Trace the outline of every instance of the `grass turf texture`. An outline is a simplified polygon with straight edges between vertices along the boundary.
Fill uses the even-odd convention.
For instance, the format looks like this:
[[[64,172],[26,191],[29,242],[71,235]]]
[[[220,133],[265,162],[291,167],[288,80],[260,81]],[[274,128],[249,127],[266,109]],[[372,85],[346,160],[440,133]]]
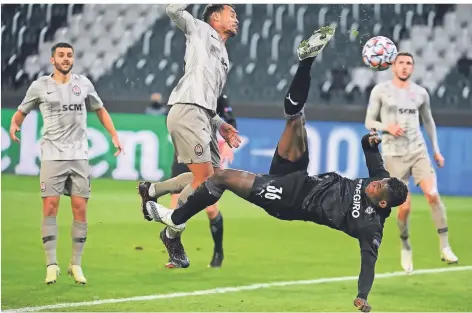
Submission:
[[[206,214],[202,212],[189,222],[183,240],[192,265],[186,270],[168,270],[163,267],[168,258],[165,249],[157,237],[163,225],[145,221],[141,216],[135,182],[95,180],[92,187],[93,192],[88,211],[88,236],[83,259],[83,269],[88,281],[86,286],[76,285],[66,273],[71,251],[70,231],[72,218],[69,199],[62,196],[59,213],[58,260],[63,273],[55,285],[45,285],[45,267],[41,239],[41,203],[38,178],[2,175],[2,310],[61,303],[99,300],[210,289],[260,283],[358,275],[360,260],[357,241],[339,232],[312,223],[279,221],[267,215],[263,211],[228,192],[221,200],[225,231],[224,237],[225,259],[222,269],[207,269],[212,253],[212,241]],[[56,311],[177,311],[355,311],[352,302],[357,293],[357,280],[322,284],[279,287],[231,293],[109,304],[57,309]],[[472,311],[472,271],[407,276],[379,279],[375,281],[369,300],[375,311]],[[439,260],[439,243],[426,201],[422,196],[414,196],[410,230],[414,254],[415,269],[449,267]],[[460,259],[460,265],[472,265],[472,251],[470,245],[472,214],[472,198],[442,197],[448,210],[451,245]],[[400,271],[400,244],[393,212],[387,223],[376,269],[377,273]],[[161,202],[168,205],[170,199],[166,197]]]

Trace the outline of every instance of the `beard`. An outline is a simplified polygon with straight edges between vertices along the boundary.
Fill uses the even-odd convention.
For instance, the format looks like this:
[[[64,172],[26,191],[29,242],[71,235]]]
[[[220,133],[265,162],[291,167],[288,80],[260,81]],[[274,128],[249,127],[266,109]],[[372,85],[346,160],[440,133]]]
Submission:
[[[236,33],[235,32],[231,30],[227,30],[225,33],[227,34],[229,38],[237,36],[236,35]]]
[[[227,29],[225,32],[225,34],[229,35],[227,36],[230,37],[235,37],[237,35],[238,29]]]
[[[404,82],[408,80],[409,79],[411,75],[407,75],[406,77],[400,77],[398,74],[397,76],[400,80]]]
[[[54,65],[56,69],[64,75],[66,75],[72,70],[73,66],[73,64],[70,64],[70,66],[68,70],[64,70],[61,66],[60,64],[55,63]]]

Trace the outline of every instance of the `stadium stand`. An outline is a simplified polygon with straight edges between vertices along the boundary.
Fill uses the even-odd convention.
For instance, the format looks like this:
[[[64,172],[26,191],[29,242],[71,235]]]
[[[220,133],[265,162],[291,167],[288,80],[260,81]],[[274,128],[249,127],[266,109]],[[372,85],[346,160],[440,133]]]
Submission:
[[[28,56],[37,54],[39,50],[47,41],[51,41],[56,30],[67,25],[70,17],[83,9],[83,5],[49,4],[36,4],[22,5],[12,4],[2,5],[1,15],[2,25],[1,31],[2,43],[1,47],[2,59],[2,88],[7,87],[11,87],[15,88],[28,83],[35,77],[33,75],[29,77],[25,71],[25,62]],[[40,69],[36,69],[36,74],[40,73]]]
[[[362,64],[360,55],[363,43],[372,36],[381,35],[391,38],[402,51],[411,51],[416,57],[415,80],[430,91],[433,106],[456,108],[472,107],[472,77],[470,71],[472,60],[472,5],[396,4],[301,5],[297,4],[236,4],[241,30],[237,38],[229,40],[227,45],[231,63],[226,91],[235,103],[272,103],[281,99],[298,63],[294,53],[300,41],[312,32],[315,27],[330,24],[337,24],[336,37],[317,60],[312,81],[319,88],[312,88],[310,99],[311,103],[358,105],[364,105],[373,84],[390,77],[390,71],[374,72]],[[2,88],[19,88],[48,71],[50,47],[53,42],[68,41],[74,45],[77,55],[75,71],[87,74],[95,83],[101,94],[111,94],[115,97],[145,98],[157,89],[167,96],[182,74],[185,40],[181,31],[176,28],[165,15],[165,5],[110,5],[38,4],[20,5],[4,4],[2,8]],[[197,4],[188,7],[189,12],[199,18],[205,5]]]

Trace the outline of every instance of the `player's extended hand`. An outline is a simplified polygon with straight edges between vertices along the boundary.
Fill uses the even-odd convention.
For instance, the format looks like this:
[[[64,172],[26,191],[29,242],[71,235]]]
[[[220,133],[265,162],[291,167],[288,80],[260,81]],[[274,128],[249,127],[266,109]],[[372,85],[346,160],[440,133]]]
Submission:
[[[445,160],[441,153],[440,154],[439,152],[434,154],[434,158],[438,167],[441,168],[444,166]]]
[[[354,301],[354,306],[360,311],[365,312],[369,312],[371,311],[371,307],[366,300],[360,298],[356,298]]]
[[[241,141],[240,136],[239,138],[238,132],[234,127],[227,123],[223,123],[225,124],[222,124],[219,130],[220,135],[222,136],[231,148],[238,148]]]
[[[10,136],[12,140],[18,143],[20,142],[20,139],[16,136],[16,132],[18,132],[20,131],[20,127],[14,122],[12,122],[10,128]]]
[[[112,137],[112,142],[114,146],[117,150],[114,155],[115,157],[119,155],[122,151],[124,154],[123,148],[121,144],[117,135],[116,135]]]
[[[382,140],[379,134],[376,130],[377,129],[371,129],[370,133],[369,134],[369,143],[371,147],[374,147],[378,145],[382,142]]]
[[[403,129],[397,124],[392,124],[388,126],[387,131],[394,136],[398,137],[399,136],[403,136],[404,134],[404,129]]]

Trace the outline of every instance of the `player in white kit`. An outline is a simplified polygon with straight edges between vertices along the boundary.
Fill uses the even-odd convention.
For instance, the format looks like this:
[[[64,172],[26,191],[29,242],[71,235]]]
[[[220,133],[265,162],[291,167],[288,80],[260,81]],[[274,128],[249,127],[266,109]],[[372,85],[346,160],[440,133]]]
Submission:
[[[444,159],[440,151],[437,139],[435,123],[431,112],[429,95],[426,89],[409,80],[414,67],[414,57],[408,53],[399,53],[392,65],[394,79],[376,85],[371,92],[369,104],[366,115],[365,126],[369,129],[373,128],[383,131],[383,146],[382,153],[387,171],[394,177],[398,178],[408,185],[409,179],[412,175],[415,184],[420,186],[432,210],[432,216],[439,235],[441,259],[449,263],[457,263],[458,259],[451,249],[449,243],[446,210],[438,192],[436,174],[429,156],[424,138],[421,132],[419,117],[423,120],[424,127],[431,141],[434,152],[434,158],[438,167],[444,167]],[[411,198],[409,194],[407,201],[398,208],[397,223],[402,241],[401,258],[401,265],[406,272],[413,272],[412,249],[409,241],[408,220],[411,208]],[[380,121],[376,120],[380,117]]]
[[[193,175],[192,182],[183,189],[179,198],[179,204],[184,203],[189,195],[201,184],[220,168],[220,158],[216,134],[217,130],[231,147],[239,147],[240,139],[235,128],[222,120],[216,112],[217,100],[221,95],[226,82],[229,65],[228,55],[225,44],[228,39],[236,35],[238,30],[238,20],[233,6],[224,4],[211,4],[206,7],[203,16],[203,20],[197,19],[184,9],[189,5],[181,4],[172,4],[167,7],[166,12],[176,26],[185,33],[186,41],[185,64],[185,73],[172,92],[167,103],[171,106],[167,119],[167,125],[176,153],[178,162],[186,164]],[[148,194],[155,199],[161,194],[156,185],[149,182],[140,182],[139,189],[141,196]],[[170,229],[164,229],[161,235],[161,239],[166,238],[180,242],[180,234]],[[222,214],[218,212],[213,218],[220,218]],[[147,201],[143,201],[143,211]]]
[[[72,255],[68,269],[68,273],[74,278],[77,283],[86,284],[86,279],[81,268],[81,260],[87,236],[87,223],[86,214],[87,204],[91,191],[91,175],[88,159],[87,116],[87,105],[91,111],[95,111],[100,121],[110,134],[114,145],[117,149],[116,156],[123,150],[111,118],[104,106],[93,85],[85,76],[71,73],[74,62],[74,49],[69,43],[57,43],[52,48],[51,62],[53,66],[53,74],[41,77],[32,83],[17,111],[12,118],[10,130],[10,136],[16,143],[20,141],[16,135],[27,114],[38,106],[44,122],[40,144],[41,154],[40,187],[43,204],[42,239],[46,255],[47,272],[45,282],[49,284],[55,283],[60,272],[56,255],[56,249],[58,229],[56,219],[61,194],[70,196],[73,215],[73,221],[71,233],[72,239]]]

